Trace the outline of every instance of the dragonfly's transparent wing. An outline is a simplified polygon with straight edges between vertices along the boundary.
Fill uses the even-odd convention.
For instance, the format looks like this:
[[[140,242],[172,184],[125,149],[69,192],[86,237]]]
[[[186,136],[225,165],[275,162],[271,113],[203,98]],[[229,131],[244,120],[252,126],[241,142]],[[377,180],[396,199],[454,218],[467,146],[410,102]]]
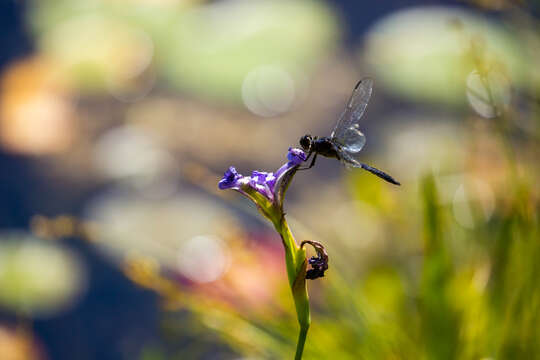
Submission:
[[[340,136],[340,137],[335,139],[336,142],[339,143],[342,149],[350,153],[358,153],[362,149],[366,142],[365,135],[358,129],[358,124],[354,124],[354,125],[344,130]]]
[[[359,128],[358,124],[367,107],[372,92],[373,80],[369,78],[364,78],[357,84],[351,96],[330,137],[343,148],[350,152],[359,152],[365,144],[365,137]]]
[[[356,158],[354,155],[344,151],[340,151],[339,155],[340,155],[341,162],[348,168],[354,167],[359,168],[361,168],[361,164]]]
[[[363,78],[356,86],[345,109],[341,115],[331,135],[331,139],[338,147],[338,152],[342,163],[348,168],[352,167],[361,168],[395,185],[401,185],[394,178],[382,171],[368,165],[361,163],[356,157],[365,144],[366,138],[359,128],[359,121],[363,115],[367,107],[372,92],[373,82],[371,78]]]

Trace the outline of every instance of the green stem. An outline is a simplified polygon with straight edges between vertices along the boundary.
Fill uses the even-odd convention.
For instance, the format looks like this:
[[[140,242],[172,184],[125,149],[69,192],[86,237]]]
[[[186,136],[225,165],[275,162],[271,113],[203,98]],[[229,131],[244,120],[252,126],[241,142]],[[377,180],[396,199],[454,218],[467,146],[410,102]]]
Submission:
[[[292,288],[297,276],[297,256],[300,249],[293,236],[287,222],[282,216],[278,223],[274,223],[276,230],[280,235],[285,249],[285,254],[287,271],[289,283]]]
[[[307,292],[306,275],[307,262],[305,249],[298,246],[284,217],[274,223],[275,227],[282,239],[285,250],[285,257],[288,277],[294,301],[297,314],[297,318],[300,326],[300,332],[298,340],[295,360],[301,359],[307,334],[310,324],[310,318],[309,297]]]
[[[305,326],[301,326],[296,350],[295,360],[301,360],[306,339],[308,330],[309,329],[309,325]]]

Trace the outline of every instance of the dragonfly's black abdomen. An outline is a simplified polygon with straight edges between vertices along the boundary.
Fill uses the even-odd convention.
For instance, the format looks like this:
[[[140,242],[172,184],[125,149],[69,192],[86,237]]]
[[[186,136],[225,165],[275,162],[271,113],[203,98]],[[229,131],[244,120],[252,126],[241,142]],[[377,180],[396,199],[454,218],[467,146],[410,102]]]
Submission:
[[[327,157],[340,159],[336,146],[328,137],[323,137],[313,141],[313,151],[323,156]]]

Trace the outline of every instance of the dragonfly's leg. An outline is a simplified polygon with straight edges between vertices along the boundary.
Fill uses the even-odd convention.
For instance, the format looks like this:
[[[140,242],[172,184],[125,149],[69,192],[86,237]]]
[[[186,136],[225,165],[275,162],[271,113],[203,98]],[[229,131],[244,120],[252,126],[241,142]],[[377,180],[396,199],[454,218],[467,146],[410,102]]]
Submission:
[[[309,169],[313,167],[314,165],[318,154],[316,152],[312,160],[312,162],[311,162],[309,167],[307,168]]]
[[[318,154],[316,152],[309,166],[307,167],[296,169],[299,170],[306,170],[312,168],[314,166],[315,162],[316,159]],[[311,154],[311,152],[308,156],[308,158],[307,157],[306,162],[309,157]]]
[[[312,151],[309,151],[305,161],[305,162],[309,160],[309,159],[313,153]],[[304,168],[299,167],[297,170],[297,171],[300,170],[305,170],[309,168],[307,167],[302,167]]]

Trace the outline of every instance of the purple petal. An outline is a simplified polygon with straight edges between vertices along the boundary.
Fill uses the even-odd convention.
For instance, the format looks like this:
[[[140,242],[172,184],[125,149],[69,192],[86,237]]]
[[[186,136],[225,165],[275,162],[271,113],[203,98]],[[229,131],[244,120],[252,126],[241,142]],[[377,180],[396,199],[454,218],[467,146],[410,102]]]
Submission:
[[[224,174],[223,178],[220,180],[218,185],[219,189],[224,189],[235,188],[239,187],[240,183],[240,181],[243,177],[242,175],[237,172],[235,168],[231,166]]]
[[[267,172],[253,171],[251,177],[251,182],[262,185],[266,183],[266,179],[269,174],[272,174]]]
[[[275,182],[275,178],[274,174],[266,172],[253,171],[251,178],[250,176],[249,185],[262,194],[270,200],[273,200],[274,196],[273,190]]]
[[[294,164],[294,165],[298,165],[305,161],[306,161],[307,157],[306,153],[302,150],[297,148],[289,148],[289,151],[287,156],[288,160]]]
[[[273,173],[269,173],[269,174],[266,178],[266,183],[273,192],[275,185],[277,178]]]
[[[288,162],[282,166],[276,171],[274,175],[276,179],[280,177],[282,174],[295,165],[291,165],[293,164],[290,162]]]
[[[275,173],[274,175],[276,179],[278,178],[285,172],[291,168],[300,164],[307,159],[307,154],[306,156],[305,152],[300,149],[296,148],[289,148],[288,152],[287,157],[289,161],[278,169]]]

